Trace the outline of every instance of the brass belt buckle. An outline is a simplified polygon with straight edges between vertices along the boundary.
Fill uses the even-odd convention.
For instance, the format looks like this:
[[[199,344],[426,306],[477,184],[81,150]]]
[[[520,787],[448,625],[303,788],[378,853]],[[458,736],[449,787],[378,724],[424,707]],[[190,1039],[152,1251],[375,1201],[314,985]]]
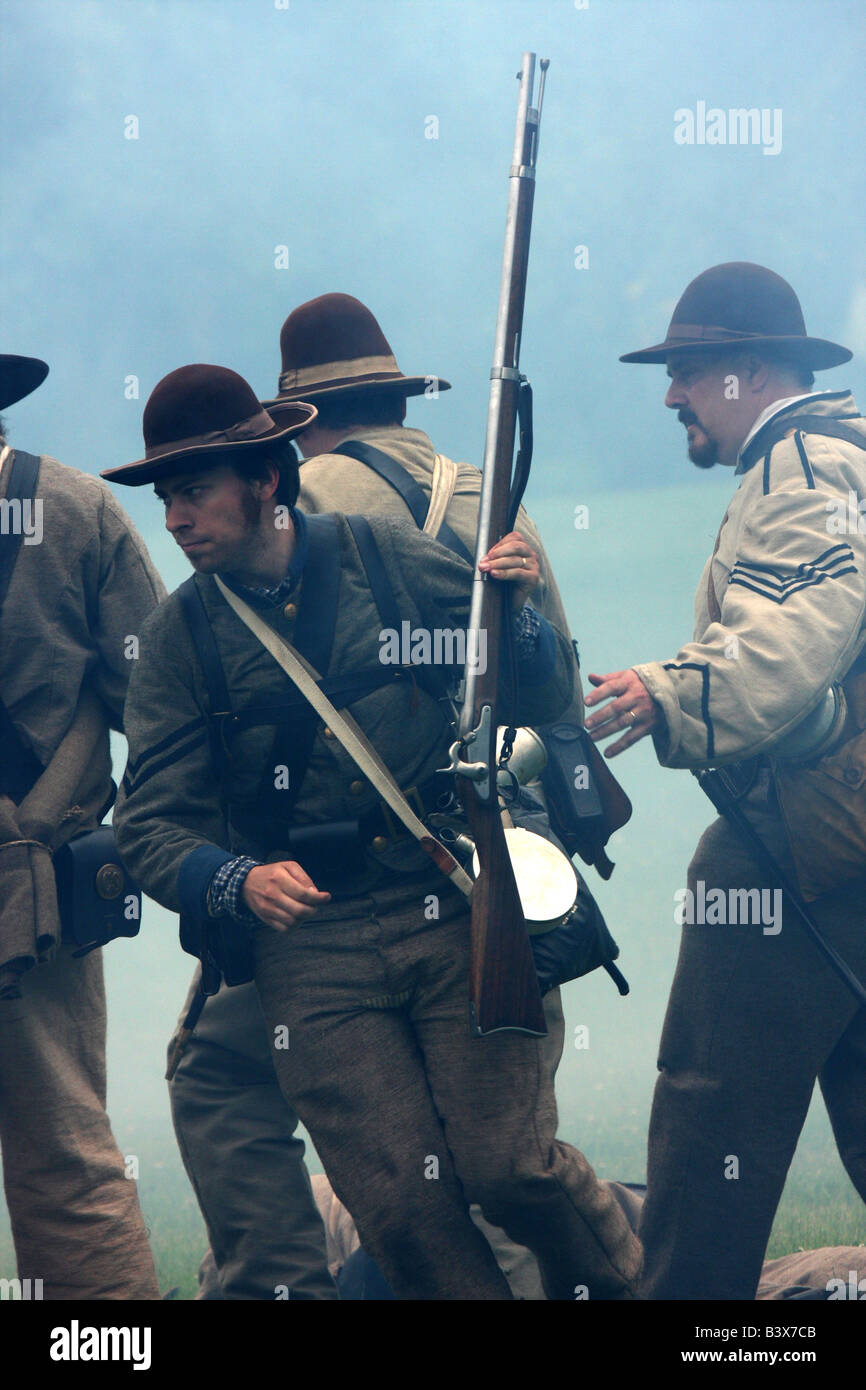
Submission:
[[[407,828],[397,821],[391,808],[387,803],[383,801],[381,808],[388,838],[393,841],[401,834],[408,834]],[[403,791],[403,796],[422,821],[426,812],[417,784]]]

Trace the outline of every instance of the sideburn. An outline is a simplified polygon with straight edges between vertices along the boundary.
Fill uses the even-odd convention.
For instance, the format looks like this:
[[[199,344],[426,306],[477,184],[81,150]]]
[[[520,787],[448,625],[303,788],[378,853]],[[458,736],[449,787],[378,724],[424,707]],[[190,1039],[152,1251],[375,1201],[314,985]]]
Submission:
[[[249,481],[245,481],[241,493],[241,512],[244,523],[244,529],[247,534],[258,530],[260,523],[264,504],[255,497],[252,485]]]

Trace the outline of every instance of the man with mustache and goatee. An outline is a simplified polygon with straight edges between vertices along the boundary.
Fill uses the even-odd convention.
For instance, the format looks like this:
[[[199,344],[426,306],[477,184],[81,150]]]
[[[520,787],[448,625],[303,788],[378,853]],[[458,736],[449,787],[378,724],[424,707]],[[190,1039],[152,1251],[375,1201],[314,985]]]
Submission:
[[[735,780],[740,807],[811,907],[822,933],[860,977],[866,972],[866,662],[863,655],[866,536],[849,504],[866,490],[866,425],[848,391],[814,391],[812,371],[842,364],[852,353],[836,344],[807,336],[799,300],[784,279],[757,264],[735,263],[715,266],[690,283],[676,307],[665,342],[622,358],[627,362],[666,363],[670,380],[665,402],[687,428],[689,457],[700,467],[731,466],[739,480],[698,587],[694,638],[671,659],[590,678],[596,687],[586,704],[600,706],[587,722],[597,740],[620,734],[607,753],[613,757],[650,733],[662,765],[693,770],[724,765]],[[644,1294],[655,1299],[752,1299],[776,1209],[817,1078],[821,1086],[842,1160],[859,1193],[866,1199],[866,1012],[820,955],[785,901],[780,920],[752,911],[756,902],[776,902],[774,882],[724,818],[704,833],[690,867],[681,948],[662,1037],[648,1151],[648,1188],[639,1231],[645,1247]],[[737,910],[693,912],[715,889],[714,902],[736,903]]]

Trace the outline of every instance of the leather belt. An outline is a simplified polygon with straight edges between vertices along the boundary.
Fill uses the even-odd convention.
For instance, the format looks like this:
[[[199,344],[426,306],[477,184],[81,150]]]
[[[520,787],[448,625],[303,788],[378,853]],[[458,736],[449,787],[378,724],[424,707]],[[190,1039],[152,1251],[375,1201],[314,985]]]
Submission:
[[[395,817],[390,807],[383,801],[376,808],[359,818],[358,824],[360,837],[367,847],[376,850],[382,850],[396,840],[410,838],[407,831]],[[403,791],[404,796],[421,819],[435,811],[443,811],[454,796],[453,778],[450,773],[437,774],[420,786],[415,785]],[[372,843],[379,838],[387,843],[379,846]]]

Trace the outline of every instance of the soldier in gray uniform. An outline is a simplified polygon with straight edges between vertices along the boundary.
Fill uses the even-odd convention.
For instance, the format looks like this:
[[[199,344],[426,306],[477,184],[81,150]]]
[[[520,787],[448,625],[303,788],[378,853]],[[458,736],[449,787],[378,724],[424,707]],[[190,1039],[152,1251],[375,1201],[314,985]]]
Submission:
[[[276,425],[236,374],[199,365],[174,372],[155,389],[144,415],[146,458],[108,475],[135,485],[155,480],[171,528],[198,570],[195,582],[224,670],[229,722],[219,721],[226,753],[217,768],[206,683],[180,603],[173,595],[146,629],[128,704],[130,760],[115,816],[121,850],[152,896],[180,915],[188,937],[212,942],[215,918],[228,951],[248,945],[282,1090],[310,1131],[335,1190],[352,1212],[364,1242],[399,1298],[511,1298],[509,1287],[468,1214],[469,1200],[537,1255],[549,1297],[631,1298],[640,1263],[639,1248],[621,1212],[579,1152],[557,1140],[553,1087],[534,1040],[508,1033],[472,1043],[467,1022],[468,943],[466,902],[415,843],[394,832],[375,792],[320,721],[310,722],[301,774],[282,782],[283,765],[298,757],[305,714],[281,670],[222,596],[232,591],[258,608],[270,629],[317,654],[313,664],[343,700],[398,782],[430,811],[443,791],[438,775],[450,736],[448,719],[430,690],[382,672],[380,599],[369,552],[370,536],[388,577],[397,609],[416,631],[465,626],[473,567],[409,524],[381,518],[310,517],[296,511],[297,475],[290,462],[272,462],[274,446],[303,425],[299,404],[285,426]],[[566,638],[524,600],[538,584],[537,556],[518,532],[495,545],[483,564],[492,578],[511,582],[520,683],[511,715],[529,724],[558,717],[571,700],[573,655]],[[288,492],[290,527],[281,529],[273,504]],[[281,812],[279,786],[294,793]]]
[[[848,524],[849,502],[866,488],[866,425],[848,391],[814,391],[812,372],[848,361],[848,349],[807,335],[799,301],[789,284],[762,266],[736,262],[711,268],[689,284],[675,309],[665,342],[623,357],[626,362],[666,363],[670,382],[665,402],[687,429],[689,456],[698,467],[730,466],[739,480],[697,589],[694,637],[672,659],[595,677],[587,705],[603,704],[587,721],[597,739],[619,734],[612,756],[651,733],[660,763],[673,768],[729,767],[738,784],[741,806],[791,881],[798,881],[826,938],[861,978],[866,970],[866,807],[866,700],[863,649],[866,605],[866,536],[860,523]],[[866,1199],[866,1013],[818,953],[768,875],[726,820],[719,819],[702,835],[679,904],[684,933],[663,1032],[649,1139],[647,1196],[641,1218],[646,1296],[659,1299],[752,1299],[787,1171],[818,1079],[842,1159],[859,1193]],[[796,764],[812,795],[804,808],[788,795]]]
[[[96,830],[113,801],[109,728],[122,729],[124,699],[140,626],[165,593],[139,536],[105,484],[47,456],[38,458],[8,445],[0,433],[0,858],[0,1145],[19,1279],[30,1282],[30,1296],[54,1300],[150,1300],[160,1295],[134,1181],[128,1177],[106,1113],[105,1031],[106,1010],[100,949],[76,958],[75,944],[62,935],[54,861],[70,840]],[[0,409],[26,396],[43,382],[49,368],[37,359],[4,354],[0,359]]]
[[[325,1275],[307,1189],[303,1142],[294,1135],[297,1123],[280,1092],[255,988],[249,985],[223,989],[209,1001],[169,1086],[175,1133],[209,1231],[214,1258],[203,1263],[200,1298],[269,1297],[274,1284],[272,1269],[296,1257],[295,1281],[321,1290]],[[264,404],[276,420],[298,400],[312,400],[319,414],[297,437],[303,457],[298,505],[306,513],[337,511],[413,519],[431,534],[453,533],[468,556],[474,551],[481,473],[476,467],[442,457],[423,430],[404,426],[407,397],[449,389],[449,382],[432,376],[404,376],[374,315],[354,297],[333,292],[301,305],[289,315],[281,331],[280,395]],[[543,1298],[536,1262],[473,1209],[473,1218],[487,1235],[516,1297]],[[537,531],[522,507],[516,525],[538,555],[541,580],[532,602],[561,632],[569,631],[558,589]],[[553,1077],[561,1057],[565,1027],[558,988],[543,995],[548,1034],[543,1045],[544,1062]],[[545,834],[546,818],[540,809],[534,813],[511,812],[516,823]],[[568,718],[583,723],[580,674],[575,661],[573,702]],[[178,1026],[186,1015],[198,985],[195,975]],[[355,453],[332,452],[346,445]],[[215,1145],[222,1159],[213,1163]]]

